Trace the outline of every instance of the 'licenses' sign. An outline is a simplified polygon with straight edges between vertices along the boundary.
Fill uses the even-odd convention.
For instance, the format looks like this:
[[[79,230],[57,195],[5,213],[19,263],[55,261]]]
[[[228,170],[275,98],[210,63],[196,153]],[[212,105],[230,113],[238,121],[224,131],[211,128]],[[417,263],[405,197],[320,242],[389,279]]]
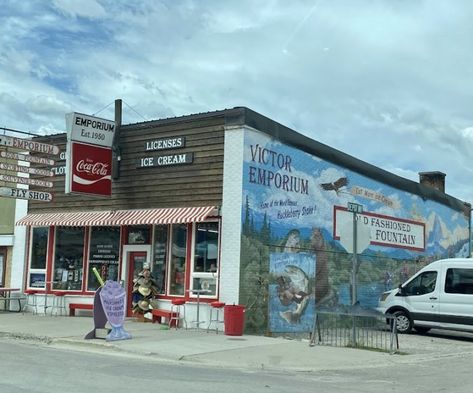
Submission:
[[[182,154],[177,154],[163,155],[151,157],[146,157],[142,158],[137,161],[137,166],[138,168],[167,166],[191,164],[193,161],[193,153],[184,153]]]
[[[185,137],[181,136],[182,137],[177,137],[157,139],[155,140],[145,142],[145,151],[152,151],[170,149],[176,149],[185,147]]]

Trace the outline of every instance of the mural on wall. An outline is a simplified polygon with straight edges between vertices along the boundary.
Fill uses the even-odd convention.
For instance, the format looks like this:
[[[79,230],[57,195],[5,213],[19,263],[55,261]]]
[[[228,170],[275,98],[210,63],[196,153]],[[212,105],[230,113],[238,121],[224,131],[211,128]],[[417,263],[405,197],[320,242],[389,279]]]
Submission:
[[[315,313],[314,300],[314,283],[310,281],[315,274],[315,255],[306,253],[289,252],[273,253],[270,254],[270,274],[274,279],[269,287],[269,327],[271,332],[303,331],[302,332],[310,330],[312,326]],[[297,232],[294,232],[294,236],[298,236]]]
[[[469,257],[469,225],[467,216],[446,206],[397,189],[279,142],[259,132],[246,130],[244,150],[242,228],[241,302],[247,305],[247,329],[258,331],[283,327],[289,332],[301,331],[301,322],[311,307],[305,307],[300,317],[287,322],[281,315],[283,311],[277,288],[283,284],[278,278],[274,265],[289,252],[302,254],[288,262],[286,266],[299,266],[295,261],[312,254],[312,260],[317,261],[315,272],[302,270],[308,277],[311,288],[309,299],[316,309],[346,307],[351,305],[351,281],[352,254],[348,253],[343,241],[352,226],[353,215],[346,209],[349,202],[363,205],[363,213],[359,215],[359,225],[365,226],[370,238],[359,259],[357,270],[357,301],[364,307],[374,307],[381,292],[396,286],[429,262],[442,257]],[[295,300],[291,307],[297,306]]]

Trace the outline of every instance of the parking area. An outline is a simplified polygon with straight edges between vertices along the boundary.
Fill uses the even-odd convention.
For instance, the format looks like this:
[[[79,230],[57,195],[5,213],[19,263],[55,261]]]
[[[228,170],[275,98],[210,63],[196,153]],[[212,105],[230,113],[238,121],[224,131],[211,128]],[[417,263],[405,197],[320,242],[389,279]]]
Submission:
[[[399,337],[400,352],[412,355],[443,356],[447,355],[463,353],[473,353],[473,333],[470,333],[433,329],[424,335],[418,334],[400,334]]]

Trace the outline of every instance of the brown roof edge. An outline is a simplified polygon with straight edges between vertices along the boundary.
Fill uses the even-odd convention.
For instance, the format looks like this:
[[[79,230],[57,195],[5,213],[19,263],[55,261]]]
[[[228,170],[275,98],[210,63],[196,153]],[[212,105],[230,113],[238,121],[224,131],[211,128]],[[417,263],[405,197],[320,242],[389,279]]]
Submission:
[[[457,211],[462,212],[465,216],[470,217],[471,211],[471,204],[463,201],[433,188],[420,184],[416,182],[399,176],[321,143],[299,133],[246,107],[238,107],[226,113],[226,125],[247,125],[271,136],[287,144],[323,159],[351,170],[373,179],[382,183],[419,196],[424,199],[430,199],[447,206]]]

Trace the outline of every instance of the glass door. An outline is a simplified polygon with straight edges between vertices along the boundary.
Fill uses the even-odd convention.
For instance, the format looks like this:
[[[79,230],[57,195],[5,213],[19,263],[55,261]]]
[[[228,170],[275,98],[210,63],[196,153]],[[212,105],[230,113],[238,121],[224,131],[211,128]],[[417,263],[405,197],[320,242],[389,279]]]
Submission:
[[[6,251],[3,251],[1,247],[0,250],[0,287],[4,287],[5,285],[5,279],[6,261]]]
[[[142,272],[144,267],[147,262],[147,252],[143,251],[129,253],[128,262],[129,270],[128,268],[127,287],[127,316],[132,316],[133,287],[134,279],[138,278],[140,272]]]

